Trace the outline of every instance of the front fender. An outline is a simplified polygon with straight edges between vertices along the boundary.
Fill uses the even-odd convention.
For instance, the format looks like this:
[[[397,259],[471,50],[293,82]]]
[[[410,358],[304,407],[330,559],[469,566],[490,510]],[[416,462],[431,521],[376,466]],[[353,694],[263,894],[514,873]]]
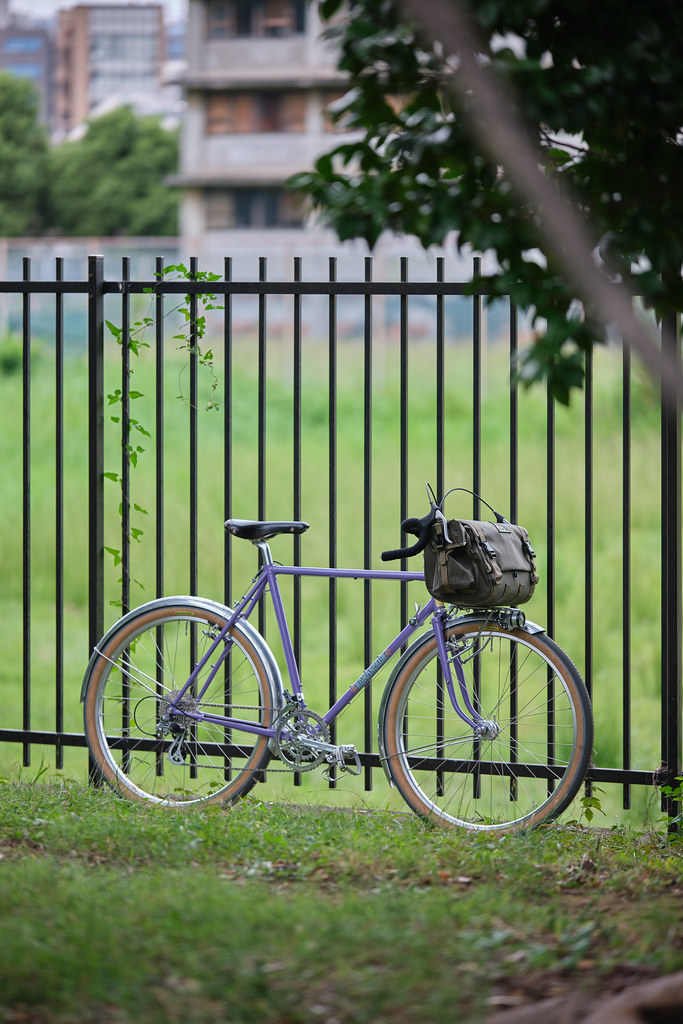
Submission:
[[[233,614],[233,610],[222,604],[206,598],[183,596],[173,596],[157,599],[146,603],[130,611],[115,623],[105,634],[93,650],[83,679],[80,698],[81,702],[85,700],[95,664],[102,651],[118,630],[153,610],[167,608],[180,604],[191,604],[199,610],[216,614],[227,620]],[[282,699],[283,685],[280,670],[270,649],[261,635],[247,620],[239,619],[233,625],[234,630],[250,642],[261,658],[269,678],[273,693],[279,705]]]
[[[385,750],[383,724],[387,705],[395,680],[400,674],[407,661],[419,650],[434,638],[434,631],[430,629],[419,637],[407,648],[394,667],[384,689],[381,700],[378,715],[378,745],[380,760],[389,784],[393,785]],[[485,625],[489,620],[480,613],[473,613],[467,615],[455,617],[446,621],[446,627],[459,623],[479,623]],[[519,628],[523,631],[533,635],[545,631],[543,627],[526,619],[524,626]]]

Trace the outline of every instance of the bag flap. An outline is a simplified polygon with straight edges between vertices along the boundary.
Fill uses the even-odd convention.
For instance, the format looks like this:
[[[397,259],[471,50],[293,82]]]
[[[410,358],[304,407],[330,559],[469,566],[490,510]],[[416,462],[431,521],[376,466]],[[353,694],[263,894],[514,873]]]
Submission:
[[[529,571],[531,567],[531,554],[529,548],[527,531],[522,527],[513,524],[470,521],[471,525],[476,531],[481,540],[495,550],[496,561],[501,571]]]

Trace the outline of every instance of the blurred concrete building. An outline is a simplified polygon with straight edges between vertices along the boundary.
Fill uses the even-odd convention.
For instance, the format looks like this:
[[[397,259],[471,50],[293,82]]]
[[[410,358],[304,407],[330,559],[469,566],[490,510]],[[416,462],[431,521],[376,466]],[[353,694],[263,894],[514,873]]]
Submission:
[[[184,80],[187,106],[183,126],[180,172],[173,182],[182,188],[181,227],[184,244],[194,252],[220,247],[239,232],[243,242],[251,232],[301,231],[304,217],[295,197],[283,187],[286,180],[293,173],[311,168],[318,156],[332,148],[332,123],[325,108],[346,90],[346,79],[337,71],[334,53],[320,38],[321,29],[315,5],[303,0],[189,0],[187,64]]]

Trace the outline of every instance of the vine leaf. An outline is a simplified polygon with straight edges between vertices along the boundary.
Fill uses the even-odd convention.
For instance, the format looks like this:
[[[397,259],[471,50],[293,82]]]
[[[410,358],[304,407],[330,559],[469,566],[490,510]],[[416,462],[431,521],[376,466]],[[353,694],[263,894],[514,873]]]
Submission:
[[[116,549],[109,546],[105,546],[104,550],[113,556],[113,563],[115,566],[120,564],[122,562],[120,549]]]

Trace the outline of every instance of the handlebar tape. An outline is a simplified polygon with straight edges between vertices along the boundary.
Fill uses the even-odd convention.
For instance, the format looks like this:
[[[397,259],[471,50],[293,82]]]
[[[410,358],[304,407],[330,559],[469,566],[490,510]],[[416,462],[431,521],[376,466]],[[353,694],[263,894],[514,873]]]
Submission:
[[[428,514],[421,519],[411,518],[405,520],[400,526],[403,532],[415,535],[418,539],[416,543],[407,547],[385,551],[381,553],[381,560],[386,561],[395,560],[406,557],[410,557],[423,551],[428,542],[432,526],[435,518],[434,511],[430,510]]]

